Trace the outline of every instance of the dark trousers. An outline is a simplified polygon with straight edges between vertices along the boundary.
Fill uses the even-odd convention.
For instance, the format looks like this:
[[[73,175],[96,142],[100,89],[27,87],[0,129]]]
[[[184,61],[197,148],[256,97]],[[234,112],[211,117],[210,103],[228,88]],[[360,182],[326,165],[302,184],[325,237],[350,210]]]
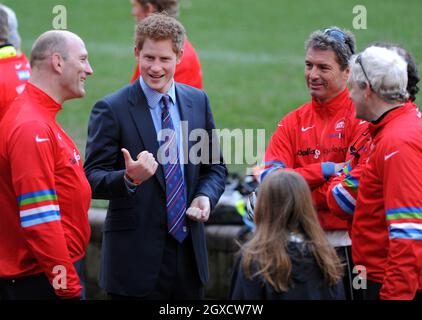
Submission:
[[[356,297],[357,300],[380,300],[380,291],[382,287],[382,284],[377,282],[372,281],[368,279],[367,282],[367,289],[361,289],[356,291],[358,291]],[[422,291],[417,291],[417,292],[413,300],[422,301]]]
[[[46,275],[44,273],[40,273],[34,275],[12,279],[0,279],[0,300],[58,300],[59,298],[56,294]],[[81,280],[82,290],[82,299],[85,299],[85,291],[84,258],[74,263],[75,268]]]
[[[81,300],[85,300],[87,299],[86,294],[86,285],[85,266],[85,258],[82,258],[74,263],[74,266],[79,277],[81,286],[82,286],[81,293]]]
[[[345,246],[343,247],[335,247],[336,251],[344,267],[343,285],[344,287],[346,300],[355,300],[356,291],[353,287],[353,277],[356,276],[353,272],[354,265],[352,259],[352,255],[351,246]]]
[[[361,289],[357,291],[356,298],[358,300],[379,300],[379,295],[382,285],[381,283],[375,282],[368,279],[366,281],[366,289]]]
[[[137,297],[123,296],[109,293],[109,297],[113,300],[194,300],[203,299],[204,295],[204,289],[198,273],[196,261],[194,254],[191,236],[189,235],[182,244],[179,244],[171,235],[167,234],[162,263],[161,264],[159,273],[157,282],[153,290],[145,296],[141,297]]]

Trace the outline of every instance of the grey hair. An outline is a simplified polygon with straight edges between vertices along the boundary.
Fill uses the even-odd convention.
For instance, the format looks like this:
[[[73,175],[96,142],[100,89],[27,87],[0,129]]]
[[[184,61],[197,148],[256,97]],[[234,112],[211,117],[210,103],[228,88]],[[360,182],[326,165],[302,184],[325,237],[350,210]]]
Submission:
[[[407,89],[408,78],[407,71],[407,63],[395,50],[372,46],[364,50],[361,54],[361,61],[362,67],[356,60],[358,55],[352,57],[351,68],[351,74],[348,82],[356,83],[363,89],[368,81],[371,86],[373,91],[381,96],[386,102],[404,102],[408,100],[409,96]],[[368,78],[365,77],[364,71],[365,71]]]
[[[372,44],[373,46],[382,47],[396,51],[402,58],[404,58],[407,63],[408,82],[407,86],[407,90],[409,94],[409,98],[412,102],[416,100],[416,96],[419,91],[418,83],[420,82],[420,79],[418,71],[417,64],[413,56],[408,51],[398,44],[393,43],[389,42],[377,42]]]
[[[0,3],[0,9],[4,10],[7,13],[8,17],[8,29],[9,31],[7,41],[8,42],[18,50],[22,49],[21,48],[21,38],[18,32],[18,23],[15,12],[10,8]]]
[[[8,35],[9,31],[8,26],[8,15],[6,11],[1,8],[0,9],[0,41],[3,42],[7,42],[8,40]]]
[[[340,66],[340,70],[345,70],[349,65],[350,59],[355,52],[356,49],[355,44],[355,37],[351,32],[347,30],[343,30],[337,27],[331,27],[325,30],[320,30],[313,32],[305,42],[305,49],[307,50],[310,48],[322,50],[331,50],[335,53],[337,62]],[[337,39],[327,34],[326,30],[336,30],[344,35],[344,42]]]

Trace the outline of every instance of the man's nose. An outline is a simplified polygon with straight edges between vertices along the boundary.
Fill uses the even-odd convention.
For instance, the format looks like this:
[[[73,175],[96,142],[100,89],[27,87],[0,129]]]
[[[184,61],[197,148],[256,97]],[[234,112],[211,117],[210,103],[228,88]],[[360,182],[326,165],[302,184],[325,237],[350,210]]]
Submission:
[[[87,61],[87,65],[85,69],[85,73],[89,74],[87,75],[92,75],[94,71],[93,70],[89,62],[90,61]]]
[[[317,68],[318,67],[313,66],[311,69],[310,71],[309,69],[309,77],[312,79],[318,78],[319,76],[319,72]]]
[[[151,70],[154,71],[160,71],[161,67],[161,65],[159,61],[155,61],[152,63]]]

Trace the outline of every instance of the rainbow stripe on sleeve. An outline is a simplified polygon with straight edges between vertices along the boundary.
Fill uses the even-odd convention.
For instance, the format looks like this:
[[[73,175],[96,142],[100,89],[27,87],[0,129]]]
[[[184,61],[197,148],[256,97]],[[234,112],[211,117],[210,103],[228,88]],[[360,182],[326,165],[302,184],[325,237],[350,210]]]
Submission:
[[[272,160],[274,161],[269,161],[264,163],[263,165],[264,169],[261,173],[260,176],[260,182],[262,183],[265,177],[270,173],[276,170],[286,168],[286,166],[284,162],[276,160]]]
[[[404,207],[400,208],[390,209],[386,211],[387,217],[387,221],[389,225],[389,232],[390,238],[396,238],[418,240],[422,240],[422,208],[414,207]]]
[[[53,221],[60,221],[60,211],[58,203],[56,191],[54,190],[41,190],[39,191],[33,192],[20,195],[17,199],[19,204],[20,210],[20,216],[21,226],[25,228]]]

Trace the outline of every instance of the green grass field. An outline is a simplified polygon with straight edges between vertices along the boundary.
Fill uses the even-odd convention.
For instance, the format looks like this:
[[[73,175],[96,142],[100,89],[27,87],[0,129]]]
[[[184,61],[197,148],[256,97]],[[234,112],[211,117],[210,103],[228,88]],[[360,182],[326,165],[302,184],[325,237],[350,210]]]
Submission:
[[[304,64],[304,42],[311,31],[329,26],[336,25],[352,30],[357,38],[358,49],[363,49],[368,43],[378,40],[390,40],[401,44],[411,51],[418,62],[422,61],[422,2],[417,0],[399,1],[365,1],[327,0],[313,1],[297,0],[293,1],[273,0],[182,0],[180,19],[186,27],[189,38],[196,48],[203,66],[205,89],[209,95],[218,128],[265,128],[267,142],[281,117],[309,99],[303,76]],[[77,33],[85,40],[95,74],[87,81],[87,95],[85,99],[67,102],[58,120],[74,139],[83,153],[85,148],[86,130],[90,109],[97,99],[125,85],[130,79],[135,62],[132,54],[133,20],[130,14],[130,0],[100,0],[34,0],[2,0],[5,4],[14,8],[18,16],[24,51],[28,54],[32,43],[40,33],[52,28],[52,22],[55,16],[52,12],[54,6],[60,4],[66,6],[68,29]],[[354,18],[353,6],[363,4],[367,10],[367,30],[354,30],[352,22]],[[245,165],[230,165],[230,170],[244,173]]]

